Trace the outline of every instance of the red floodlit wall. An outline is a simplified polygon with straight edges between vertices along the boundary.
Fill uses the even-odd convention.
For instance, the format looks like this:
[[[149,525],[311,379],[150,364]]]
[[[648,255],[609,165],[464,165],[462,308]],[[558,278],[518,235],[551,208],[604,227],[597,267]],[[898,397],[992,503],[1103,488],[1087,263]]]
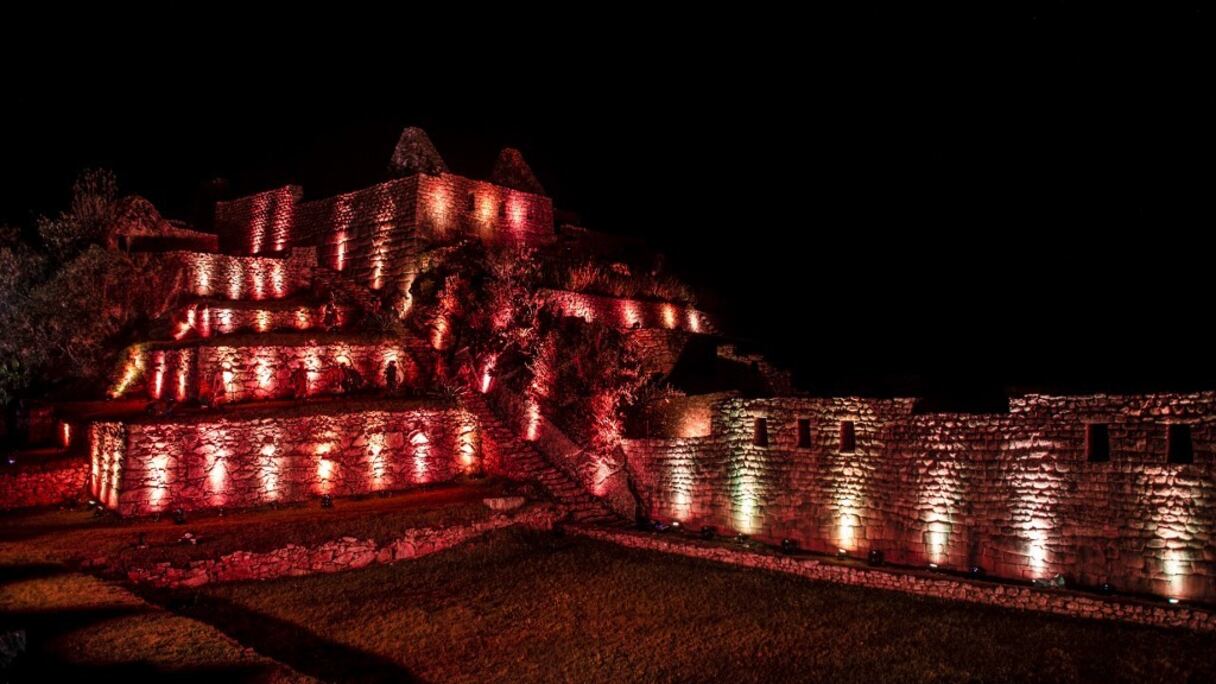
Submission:
[[[409,177],[391,181],[351,193],[304,203],[299,206],[297,231],[301,239],[317,246],[319,264],[336,271],[358,284],[374,290],[401,293],[408,292],[418,269],[417,256],[423,251],[422,236],[419,232],[416,219],[418,177]]]
[[[132,371],[122,373],[122,380],[110,394],[117,397],[143,388],[149,398],[183,401],[201,398],[217,404],[293,397],[292,372],[302,363],[307,372],[308,396],[340,393],[340,365],[346,363],[360,373],[369,388],[385,388],[385,371],[391,360],[397,363],[399,387],[418,387],[423,374],[412,353],[398,340],[351,342],[319,338],[288,345],[275,345],[258,342],[235,341],[231,344],[205,344],[159,348],[147,344],[131,349],[125,364]]]
[[[80,498],[85,493],[86,469],[80,457],[71,457],[28,462],[0,471],[0,510],[8,510],[55,505]]]
[[[451,174],[443,174],[438,176],[420,175],[418,179],[418,224],[438,239],[459,235],[475,235],[491,241],[532,245],[549,243],[555,239],[552,200],[548,197],[515,190],[484,181],[478,181]]]
[[[639,329],[628,333],[626,343],[640,361],[642,371],[647,374],[657,373],[665,376],[671,373],[689,340],[690,334],[677,330],[653,329]]]
[[[315,249],[310,248],[298,248],[288,251],[286,258],[243,256],[205,253],[179,252],[173,254],[184,260],[187,286],[190,293],[200,297],[222,298],[232,300],[258,300],[281,299],[309,288],[316,263]]]
[[[1087,585],[1113,584],[1117,589],[1195,600],[1216,600],[1216,545],[1216,485],[1212,449],[1216,444],[1216,393],[1122,397],[1032,397],[1012,402],[1010,415],[912,414],[913,400],[817,399],[727,399],[713,405],[710,436],[628,440],[625,448],[653,516],[743,533],[772,541],[788,537],[813,550],[861,555],[878,549],[892,562],[960,568],[978,565],[994,576],[1024,579],[1050,578],[1057,574]],[[1189,425],[1194,447],[1194,464],[1167,463],[1166,433],[1169,422]],[[1089,462],[1085,452],[1087,424],[1108,425],[1110,462]],[[800,447],[798,420],[810,421],[810,445]],[[763,420],[766,445],[756,443]],[[844,437],[852,427],[853,449]]]
[[[413,408],[358,410],[340,413],[207,418],[199,421],[115,423],[94,423],[90,485],[93,495],[106,506],[127,515],[141,515],[178,509],[192,510],[219,507],[243,507],[302,500],[322,495],[342,496],[401,489],[449,480],[480,468],[480,432],[474,416],[458,408],[418,406]]]
[[[215,224],[221,250],[235,254],[266,254],[282,252],[292,246],[295,207],[302,195],[302,189],[298,186],[285,186],[279,188],[225,202],[217,202],[215,210]]]
[[[407,294],[418,269],[417,259],[425,241],[452,239],[462,236],[477,236],[489,241],[523,244],[547,243],[555,239],[552,201],[546,197],[449,174],[434,176],[419,174],[386,182],[354,192],[310,202],[299,202],[300,188],[289,186],[216,205],[216,222],[222,251],[235,254],[275,254],[294,246],[316,246],[320,263],[371,289],[394,293],[403,313],[409,306]],[[208,284],[197,288],[199,295],[239,298]],[[210,279],[226,283],[234,280],[225,273],[209,273]]]
[[[544,301],[555,305],[565,316],[581,318],[589,322],[596,321],[622,329],[658,329],[683,331],[693,333],[713,333],[714,329],[707,315],[693,308],[665,302],[652,302],[603,296],[560,290],[540,290],[540,296]]]
[[[174,335],[175,339],[204,338],[241,332],[301,331],[321,329],[324,321],[325,304],[291,304],[275,302],[242,302],[202,301],[183,306],[174,316]],[[352,307],[345,305],[336,305],[336,327],[345,327],[354,313]]]

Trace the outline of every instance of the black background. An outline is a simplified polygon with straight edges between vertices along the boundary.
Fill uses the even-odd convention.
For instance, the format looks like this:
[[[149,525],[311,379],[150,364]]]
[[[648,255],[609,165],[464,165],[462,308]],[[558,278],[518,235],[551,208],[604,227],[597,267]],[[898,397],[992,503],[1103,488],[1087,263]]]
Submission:
[[[205,198],[208,181],[223,176],[232,195],[294,182],[315,198],[379,181],[400,128],[422,125],[456,173],[484,178],[500,146],[519,146],[556,202],[594,229],[644,235],[668,251],[673,264],[703,289],[732,332],[757,340],[814,392],[922,393],[950,406],[988,406],[1010,387],[1062,390],[1216,389],[1211,337],[1213,92],[1210,21],[1199,8],[1182,6],[1162,14],[1102,13],[1050,4],[983,16],[867,9],[814,16],[583,17],[523,35],[498,26],[424,42],[421,20],[385,28],[373,17],[333,23],[311,33],[279,26],[184,42],[185,24],[120,36],[99,30],[12,45],[18,26],[7,28],[6,97],[0,113],[2,220],[29,226],[36,214],[62,206],[75,173],[89,165],[113,168],[126,191],[147,195],[167,216],[191,219]]]

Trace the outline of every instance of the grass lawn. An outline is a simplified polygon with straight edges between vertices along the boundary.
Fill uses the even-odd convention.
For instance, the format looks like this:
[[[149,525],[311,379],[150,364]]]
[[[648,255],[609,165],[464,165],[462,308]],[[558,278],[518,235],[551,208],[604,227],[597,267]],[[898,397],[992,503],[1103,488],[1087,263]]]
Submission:
[[[589,540],[510,530],[420,560],[347,573],[205,587],[156,597],[176,610],[212,624],[264,654],[325,680],[382,681],[413,677],[431,681],[908,681],[1216,681],[1216,635],[1160,630],[1001,610],[828,584],[619,547]]]
[[[61,567],[46,565],[13,565],[0,562],[0,632],[24,629],[28,646],[12,669],[0,671],[0,681],[117,681],[280,682],[311,681],[227,637],[213,626],[172,613],[144,601],[121,587],[85,574],[67,572]]]
[[[168,561],[179,564],[189,560],[217,557],[236,550],[267,551],[289,544],[315,544],[345,536],[384,542],[400,536],[405,529],[468,522],[488,517],[492,512],[480,502],[484,497],[501,495],[508,486],[496,481],[475,481],[382,497],[336,500],[333,509],[320,509],[316,501],[277,508],[231,513],[220,518],[213,514],[190,515],[186,525],[176,525],[167,517],[157,521],[148,518],[121,520],[109,516],[97,517],[87,510],[61,510],[30,512],[0,517],[0,563],[68,563],[104,556],[116,565],[139,565]],[[186,531],[202,539],[198,545],[177,543]],[[135,548],[140,534],[144,535],[147,549]]]

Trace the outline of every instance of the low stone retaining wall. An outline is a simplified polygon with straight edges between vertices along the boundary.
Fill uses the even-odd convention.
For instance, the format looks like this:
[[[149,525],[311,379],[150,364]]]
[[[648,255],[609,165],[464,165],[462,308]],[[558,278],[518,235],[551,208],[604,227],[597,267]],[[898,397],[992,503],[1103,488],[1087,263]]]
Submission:
[[[388,563],[421,557],[453,547],[494,530],[520,525],[536,529],[550,529],[562,515],[561,511],[551,505],[536,505],[508,513],[495,513],[487,519],[465,525],[439,528],[417,528],[408,530],[400,537],[384,544],[377,544],[374,540],[343,537],[310,547],[292,544],[267,552],[236,551],[214,559],[194,561],[183,567],[174,567],[169,563],[158,563],[150,567],[127,569],[129,581],[161,588],[195,587],[214,582],[273,579],[278,577],[340,572],[362,568],[375,563]]]
[[[56,505],[84,495],[88,472],[88,463],[84,457],[74,458],[58,458],[48,462],[10,466],[0,471],[0,510],[11,510],[34,507]]]
[[[1125,599],[1097,597],[1071,591],[1043,589],[880,568],[827,563],[815,558],[779,555],[731,548],[716,544],[636,532],[582,527],[566,527],[568,532],[629,547],[679,555],[734,565],[792,574],[809,579],[981,604],[1092,619],[1111,620],[1161,627],[1181,627],[1203,631],[1216,631],[1216,613],[1192,607],[1155,605],[1147,602]]]

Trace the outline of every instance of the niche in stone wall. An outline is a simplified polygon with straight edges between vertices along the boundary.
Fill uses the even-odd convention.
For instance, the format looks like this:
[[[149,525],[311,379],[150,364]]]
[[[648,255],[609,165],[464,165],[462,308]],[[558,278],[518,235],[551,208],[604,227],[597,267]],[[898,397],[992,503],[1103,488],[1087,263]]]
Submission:
[[[840,425],[839,447],[841,452],[846,453],[851,453],[855,451],[856,447],[855,425],[853,421],[842,421]]]
[[[801,418],[797,420],[798,448],[811,448],[811,431],[810,420],[805,418]]]
[[[1109,432],[1107,424],[1088,424],[1086,428],[1086,454],[1088,462],[1106,462],[1110,460]]]
[[[1167,434],[1168,463],[1193,463],[1193,450],[1190,426],[1183,424],[1169,424]]]
[[[758,446],[768,446],[767,418],[757,418],[754,420],[753,433],[753,445]]]

